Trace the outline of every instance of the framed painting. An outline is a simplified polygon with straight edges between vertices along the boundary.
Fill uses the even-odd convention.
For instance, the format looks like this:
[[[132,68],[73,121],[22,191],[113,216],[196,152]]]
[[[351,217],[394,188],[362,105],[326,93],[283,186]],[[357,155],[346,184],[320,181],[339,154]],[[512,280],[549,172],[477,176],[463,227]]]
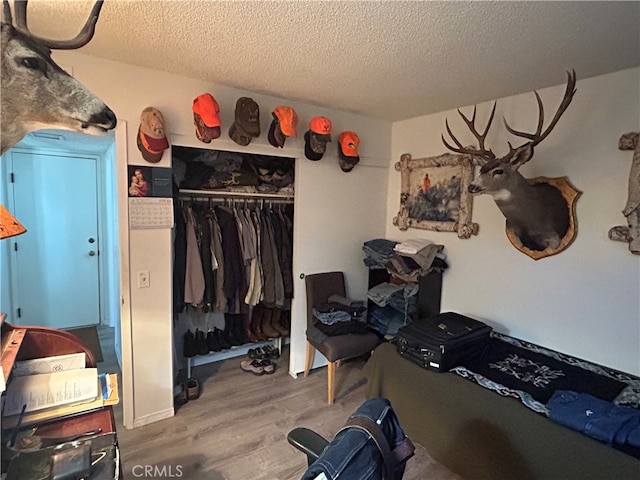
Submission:
[[[468,190],[468,186],[472,182],[474,165],[472,156],[447,154],[435,157],[412,159],[410,154],[403,154],[395,166],[396,171],[401,172],[401,186],[400,211],[392,222],[402,230],[413,228],[457,233],[459,238],[465,239],[477,234],[478,224],[471,222],[472,204],[472,197]]]

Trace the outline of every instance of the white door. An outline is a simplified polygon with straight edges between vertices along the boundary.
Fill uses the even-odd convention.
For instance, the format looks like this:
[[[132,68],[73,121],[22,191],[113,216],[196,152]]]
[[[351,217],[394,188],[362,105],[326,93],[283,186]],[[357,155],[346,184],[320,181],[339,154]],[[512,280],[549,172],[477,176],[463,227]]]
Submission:
[[[22,325],[35,325],[59,328],[72,328],[100,323],[99,270],[98,255],[99,251],[97,199],[97,158],[13,151],[10,152],[13,177],[13,199],[15,216],[28,229],[25,234],[15,237],[13,287],[14,324]]]

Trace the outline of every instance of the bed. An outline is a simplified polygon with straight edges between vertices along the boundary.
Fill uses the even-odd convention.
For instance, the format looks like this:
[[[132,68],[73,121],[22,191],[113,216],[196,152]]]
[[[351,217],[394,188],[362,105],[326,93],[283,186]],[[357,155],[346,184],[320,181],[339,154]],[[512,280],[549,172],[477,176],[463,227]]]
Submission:
[[[511,394],[515,390],[509,389],[501,395],[456,372],[438,373],[426,370],[401,357],[392,343],[384,343],[377,347],[364,367],[367,397],[381,396],[389,399],[403,427],[410,438],[424,446],[435,459],[457,474],[469,479],[506,479],[510,480],[549,479],[614,479],[619,480],[640,478],[640,460],[629,454],[611,447],[577,431],[550,420],[545,414],[525,405],[528,394]]]

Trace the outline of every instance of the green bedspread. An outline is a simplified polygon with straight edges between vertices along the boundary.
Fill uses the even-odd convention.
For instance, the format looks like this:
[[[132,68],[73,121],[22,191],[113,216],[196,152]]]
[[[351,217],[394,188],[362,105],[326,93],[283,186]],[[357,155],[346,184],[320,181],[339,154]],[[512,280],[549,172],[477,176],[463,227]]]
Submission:
[[[424,446],[435,459],[453,471],[470,480],[485,479],[527,480],[610,479],[623,480],[640,478],[640,461],[584,435],[553,422],[544,416],[527,408],[517,398],[503,397],[492,391],[481,387],[453,373],[437,373],[420,368],[397,354],[394,345],[385,342],[375,350],[363,370],[367,379],[367,397],[381,396],[390,400],[403,428],[412,440]]]

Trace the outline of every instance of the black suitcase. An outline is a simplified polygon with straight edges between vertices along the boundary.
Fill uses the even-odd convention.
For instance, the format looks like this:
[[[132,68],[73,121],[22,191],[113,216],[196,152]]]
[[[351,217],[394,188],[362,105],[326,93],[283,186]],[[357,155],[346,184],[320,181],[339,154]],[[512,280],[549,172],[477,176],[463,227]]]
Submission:
[[[444,312],[429,318],[419,319],[399,329],[396,344],[397,351],[402,356],[424,368],[441,372],[447,371],[459,365],[466,359],[480,353],[487,344],[492,328],[482,322],[454,312]]]

